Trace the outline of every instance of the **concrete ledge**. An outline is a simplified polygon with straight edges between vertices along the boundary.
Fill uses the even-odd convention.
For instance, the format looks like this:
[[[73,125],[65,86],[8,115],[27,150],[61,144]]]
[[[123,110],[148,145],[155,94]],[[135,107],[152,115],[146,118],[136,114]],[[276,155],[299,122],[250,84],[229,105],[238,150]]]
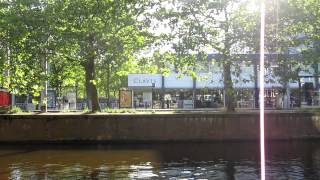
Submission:
[[[243,113],[224,114],[224,113],[202,114],[204,113],[190,114],[118,114],[114,115],[96,114],[89,115],[83,114],[70,115],[60,114],[26,115],[0,115],[0,142],[68,142],[72,141],[81,142],[141,142],[166,141],[228,141],[255,140],[259,140],[259,116],[258,112]],[[310,113],[282,112],[270,112],[266,114],[266,138],[274,140],[315,139],[320,139],[320,117]]]

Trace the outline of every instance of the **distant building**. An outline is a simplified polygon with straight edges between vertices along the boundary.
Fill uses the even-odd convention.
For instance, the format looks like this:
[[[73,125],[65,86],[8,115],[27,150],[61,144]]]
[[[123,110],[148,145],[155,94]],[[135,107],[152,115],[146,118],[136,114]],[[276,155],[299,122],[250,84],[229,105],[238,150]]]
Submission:
[[[133,107],[139,108],[150,108],[152,103],[154,108],[215,108],[224,106],[224,96],[223,73],[222,69],[218,63],[212,63],[213,60],[218,61],[221,57],[218,55],[209,55],[209,59],[204,66],[207,67],[197,72],[197,78],[193,78],[187,75],[183,75],[173,72],[166,76],[159,74],[128,74],[128,88],[133,90]],[[285,87],[280,77],[275,74],[275,68],[277,68],[276,59],[280,56],[283,58],[294,58],[298,61],[302,59],[297,55],[287,55],[287,57],[283,57],[285,55],[269,54],[266,57],[267,69],[266,67],[265,98],[266,108],[279,108],[283,107],[283,88],[290,88],[290,106],[295,107],[299,106],[301,101],[303,105],[319,105],[318,94],[319,89],[317,89],[319,81],[312,66],[302,67],[294,81],[290,79]],[[238,73],[232,74],[233,84],[235,91],[237,108],[253,108],[257,107],[257,96],[259,85],[257,81],[259,77],[259,65],[257,64],[259,59],[259,54],[244,54],[242,55],[237,55],[236,66],[233,67],[233,71]]]

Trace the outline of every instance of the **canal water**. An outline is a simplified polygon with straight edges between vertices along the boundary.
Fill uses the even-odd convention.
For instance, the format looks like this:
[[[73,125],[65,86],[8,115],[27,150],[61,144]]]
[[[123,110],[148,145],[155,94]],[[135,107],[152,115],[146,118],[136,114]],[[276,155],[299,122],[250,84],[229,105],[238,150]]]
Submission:
[[[224,143],[173,143],[151,144],[103,145],[49,145],[23,145],[16,146],[0,145],[0,179],[82,179],[220,179],[227,179],[252,180],[259,179],[260,168],[259,159],[259,144],[255,142],[230,142]],[[275,142],[267,142],[266,159],[266,179],[274,180],[303,179],[312,179],[316,180],[320,179],[320,141],[279,141]]]

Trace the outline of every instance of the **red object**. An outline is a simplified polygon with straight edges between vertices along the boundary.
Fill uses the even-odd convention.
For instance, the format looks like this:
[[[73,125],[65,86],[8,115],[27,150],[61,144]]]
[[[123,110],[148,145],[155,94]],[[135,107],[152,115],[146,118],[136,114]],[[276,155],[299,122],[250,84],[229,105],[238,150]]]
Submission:
[[[0,106],[9,106],[11,103],[10,93],[4,90],[1,90],[0,88]]]

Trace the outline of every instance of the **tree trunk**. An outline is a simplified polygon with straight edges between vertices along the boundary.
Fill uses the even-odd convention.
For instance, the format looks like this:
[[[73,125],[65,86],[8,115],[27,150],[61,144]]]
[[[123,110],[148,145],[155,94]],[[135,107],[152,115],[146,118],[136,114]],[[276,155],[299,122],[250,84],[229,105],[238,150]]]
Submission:
[[[318,77],[319,71],[318,64],[313,64],[314,71],[315,83],[315,89],[317,92],[318,94],[320,87],[319,78]]]
[[[229,28],[231,27],[229,23],[228,25],[229,18],[228,13],[226,6],[223,8],[223,12],[225,17],[225,22],[227,22],[224,28],[223,27],[224,33],[224,48],[223,53],[224,57],[223,70],[224,80],[224,84],[225,96],[224,94],[225,100],[224,99],[225,103],[226,110],[227,112],[231,112],[235,111],[235,102],[233,85],[231,75],[231,71],[230,52],[232,44],[231,43],[231,39],[232,39],[229,35]]]
[[[298,105],[300,109],[301,107],[302,96],[301,89],[301,81],[299,76],[298,79],[298,83],[299,87],[298,96],[299,100],[298,98]]]
[[[110,63],[108,63],[107,66],[107,70],[106,77],[107,75],[106,79],[107,77],[106,93],[107,102],[107,106],[110,107]]]
[[[162,77],[161,91],[161,109],[164,109],[165,107],[165,102],[164,98],[165,94],[165,86],[164,88],[165,81],[164,83],[165,79],[163,74],[162,76],[161,79]]]
[[[315,86],[315,90],[317,95],[316,96],[315,95],[316,99],[314,99],[316,103],[315,104],[315,105],[319,105],[319,92],[320,88],[319,77],[319,71],[318,64],[316,63],[312,66],[314,66],[314,72]]]
[[[91,105],[92,109],[92,112],[97,112],[101,111],[99,104],[98,95],[96,86],[94,82],[95,78],[95,71],[94,60],[94,56],[89,56],[91,57],[88,57],[86,62],[85,65],[85,78],[86,92],[88,100],[88,104],[89,108]]]
[[[283,108],[285,109],[289,109],[291,108],[290,104],[291,106],[290,95],[291,92],[290,91],[289,82],[286,82],[284,86],[284,91],[285,89],[283,97]]]
[[[227,62],[223,64],[223,70],[224,80],[225,98],[225,102],[226,110],[229,112],[235,111],[234,93],[232,81],[231,76],[231,63],[229,62]]]

